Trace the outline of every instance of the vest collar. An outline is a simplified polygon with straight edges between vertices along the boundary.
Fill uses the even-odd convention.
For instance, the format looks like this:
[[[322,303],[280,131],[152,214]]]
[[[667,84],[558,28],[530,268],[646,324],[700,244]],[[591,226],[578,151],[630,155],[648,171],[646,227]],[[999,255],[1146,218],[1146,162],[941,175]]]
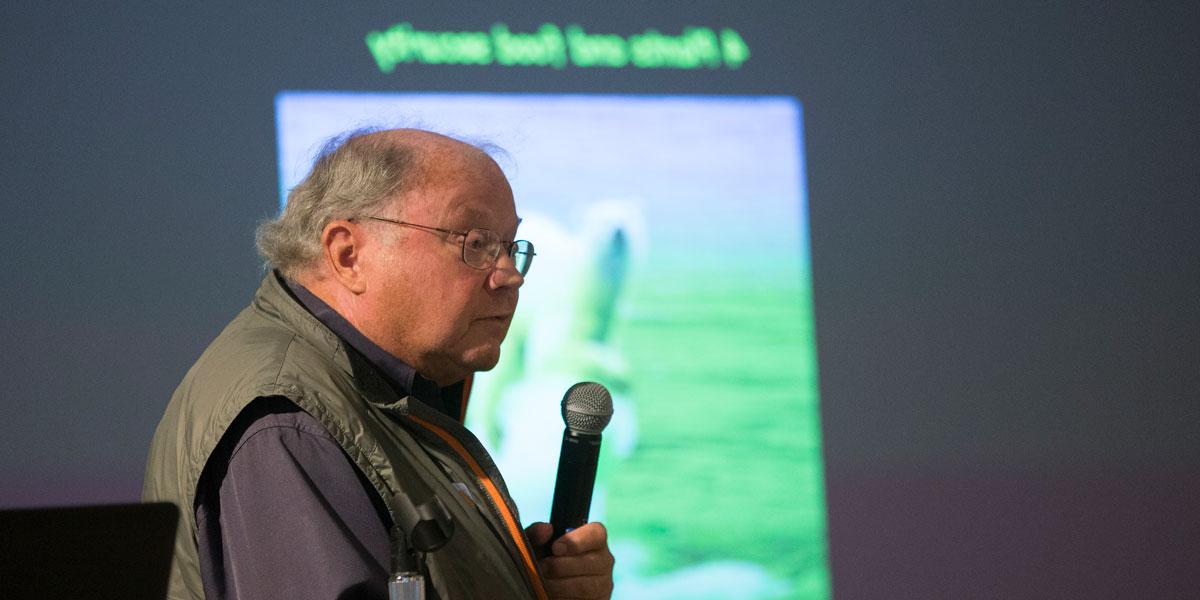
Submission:
[[[343,370],[351,375],[365,397],[376,403],[391,404],[412,393],[418,401],[428,403],[442,413],[461,423],[464,419],[472,378],[440,389],[433,383],[416,374],[415,380],[427,382],[432,389],[423,391],[413,389],[414,380],[396,381],[401,389],[396,389],[391,375],[340,337],[327,325],[309,311],[302,300],[295,295],[279,271],[271,270],[264,278],[252,302],[252,308],[267,318],[280,322],[314,346]]]
[[[344,344],[332,331],[306,310],[288,289],[281,276],[277,271],[271,270],[265,277],[256,293],[251,305],[253,309],[265,317],[279,322],[292,330],[327,356],[342,369],[349,373],[353,371],[351,363]]]

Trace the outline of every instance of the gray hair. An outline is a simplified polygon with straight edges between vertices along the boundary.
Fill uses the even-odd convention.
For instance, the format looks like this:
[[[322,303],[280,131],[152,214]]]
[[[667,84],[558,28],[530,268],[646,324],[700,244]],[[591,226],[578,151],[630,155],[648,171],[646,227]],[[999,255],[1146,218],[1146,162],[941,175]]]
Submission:
[[[374,213],[400,193],[420,186],[418,169],[414,168],[418,154],[414,148],[380,136],[372,136],[376,129],[354,131],[334,138],[325,144],[309,175],[289,193],[285,207],[277,219],[262,222],[256,230],[256,244],[259,252],[269,266],[276,268],[286,277],[295,278],[316,263],[321,253],[320,237],[326,225],[333,220],[360,218]]]

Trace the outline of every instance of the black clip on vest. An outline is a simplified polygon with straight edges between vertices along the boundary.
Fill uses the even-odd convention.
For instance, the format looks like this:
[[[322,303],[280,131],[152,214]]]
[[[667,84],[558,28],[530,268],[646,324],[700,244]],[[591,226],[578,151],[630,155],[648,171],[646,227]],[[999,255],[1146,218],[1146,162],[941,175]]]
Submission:
[[[454,533],[454,523],[445,506],[421,481],[411,481],[408,486],[420,496],[417,500],[423,500],[418,505],[410,494],[399,492],[392,497],[392,504],[399,521],[393,525],[390,534],[392,546],[392,571],[388,583],[390,600],[437,600],[437,591],[426,592],[426,554],[443,547]]]

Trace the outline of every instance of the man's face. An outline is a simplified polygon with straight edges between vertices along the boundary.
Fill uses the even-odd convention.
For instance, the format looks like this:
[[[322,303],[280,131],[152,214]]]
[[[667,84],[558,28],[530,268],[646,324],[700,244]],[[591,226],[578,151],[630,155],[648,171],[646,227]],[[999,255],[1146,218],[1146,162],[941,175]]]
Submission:
[[[507,333],[523,279],[503,252],[494,268],[480,271],[462,261],[462,237],[384,223],[367,221],[372,242],[364,253],[364,270],[369,270],[371,285],[364,299],[372,314],[359,316],[371,324],[364,331],[375,343],[442,385],[460,380],[471,372],[493,368],[499,358],[499,347]],[[484,155],[469,152],[451,155],[435,161],[422,186],[405,194],[396,205],[386,208],[380,215],[422,225],[457,231],[482,228],[496,232],[503,240],[514,240],[518,223],[511,189],[497,165]]]

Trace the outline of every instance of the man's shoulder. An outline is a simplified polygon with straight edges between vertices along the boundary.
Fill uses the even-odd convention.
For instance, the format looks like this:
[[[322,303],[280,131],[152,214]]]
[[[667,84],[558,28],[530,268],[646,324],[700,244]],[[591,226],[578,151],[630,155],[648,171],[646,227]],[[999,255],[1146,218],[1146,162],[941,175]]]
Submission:
[[[315,343],[286,322],[263,314],[251,306],[236,316],[211,343],[189,370],[175,391],[156,430],[148,463],[147,477],[160,470],[185,475],[192,481],[231,422],[256,398],[275,396],[297,401],[314,393],[320,394],[334,386],[349,388],[332,352],[318,348],[321,342]]]
[[[305,369],[333,368],[333,348],[326,346],[299,331],[275,319],[266,318],[249,306],[229,323],[221,333],[212,341],[189,371],[180,388],[211,382],[225,386],[257,386],[282,383],[281,379],[298,371],[297,362]]]
[[[208,389],[215,385],[228,387],[258,379],[279,370],[279,365],[296,335],[281,327],[259,322],[253,317],[251,309],[246,309],[230,322],[206,348],[187,372],[176,392],[177,397],[183,392],[193,395],[200,389]]]

